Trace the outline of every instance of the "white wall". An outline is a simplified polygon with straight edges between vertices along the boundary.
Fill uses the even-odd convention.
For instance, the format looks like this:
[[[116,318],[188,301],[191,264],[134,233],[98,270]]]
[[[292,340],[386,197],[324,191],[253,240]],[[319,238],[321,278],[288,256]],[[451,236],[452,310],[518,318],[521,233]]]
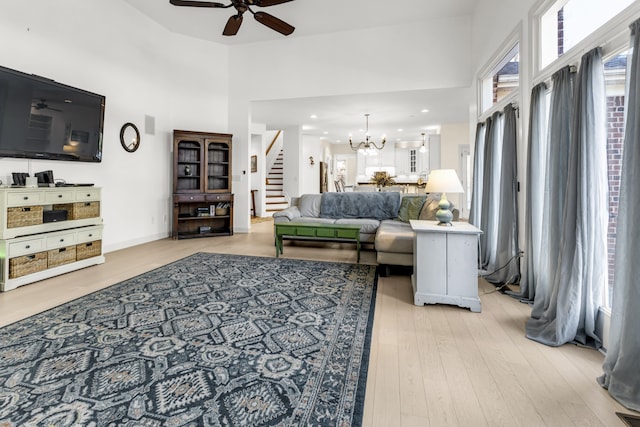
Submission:
[[[52,169],[55,177],[71,182],[91,182],[103,188],[102,215],[105,223],[104,246],[106,252],[167,236],[170,232],[171,210],[171,134],[173,129],[226,132],[228,124],[228,47],[171,34],[122,1],[22,0],[15,2],[3,1],[0,19],[0,65],[45,77],[106,96],[105,125],[103,139],[103,161],[99,163],[78,163],[55,161],[30,161],[18,159],[0,159],[0,178],[6,183],[12,171],[38,171]],[[120,147],[119,128],[126,122],[134,122],[142,132],[142,142],[137,152],[129,154]],[[155,118],[155,134],[145,134],[145,115]]]
[[[305,194],[315,194],[319,193],[320,187],[320,162],[325,161],[323,145],[316,137],[306,136],[302,136],[302,155],[300,163],[300,169],[301,173],[300,178],[301,185],[300,188],[300,193],[294,196]],[[333,188],[333,182],[329,176],[329,189]],[[309,157],[314,157],[314,166],[309,163]]]
[[[461,178],[459,152],[459,146],[469,144],[469,128],[467,123],[462,123],[458,124],[444,124],[441,128],[441,169],[455,169]],[[458,194],[447,194],[447,198],[457,207],[460,209],[462,205],[462,197]]]

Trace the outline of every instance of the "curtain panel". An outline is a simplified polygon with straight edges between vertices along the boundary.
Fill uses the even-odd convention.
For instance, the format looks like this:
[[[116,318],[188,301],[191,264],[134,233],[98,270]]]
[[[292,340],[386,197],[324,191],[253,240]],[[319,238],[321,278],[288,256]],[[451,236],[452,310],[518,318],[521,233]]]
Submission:
[[[511,103],[505,107],[503,115],[503,126],[500,140],[493,141],[496,145],[495,149],[501,153],[492,166],[500,171],[494,176],[500,177],[492,183],[492,190],[495,195],[494,210],[489,213],[495,219],[491,232],[495,234],[495,239],[491,241],[489,263],[486,267],[488,274],[484,276],[485,280],[496,285],[502,285],[512,283],[518,283],[520,279],[518,229],[517,188],[518,183],[517,172],[517,124],[516,111]]]
[[[595,332],[595,321],[600,304],[602,291],[606,287],[608,196],[606,133],[606,102],[602,59],[600,47],[583,55],[573,95],[573,118],[570,122],[571,126],[566,169],[563,162],[554,157],[554,148],[558,144],[550,134],[549,165],[547,174],[550,178],[546,190],[550,192],[550,204],[546,206],[546,213],[562,209],[561,226],[552,222],[561,219],[549,216],[551,221],[548,230],[550,254],[546,259],[549,267],[546,271],[550,280],[543,293],[537,291],[531,317],[527,322],[526,331],[527,337],[545,344],[557,346],[574,341],[599,347],[600,341]],[[551,243],[559,243],[559,255],[556,261],[551,252]],[[559,242],[553,238],[556,231],[561,236]],[[561,184],[566,170],[566,185]]]
[[[480,250],[479,255],[480,259],[479,268],[484,271],[488,266],[492,255],[490,250],[495,234],[493,231],[494,227],[494,223],[492,215],[495,211],[496,192],[492,184],[497,181],[496,176],[499,172],[498,168],[493,166],[497,161],[496,147],[499,136],[499,127],[500,113],[496,112],[491,117],[486,120],[486,125],[484,147],[484,157],[482,167],[482,198],[480,202],[480,229],[484,232],[480,236]]]
[[[544,122],[536,115],[543,114],[542,109],[547,107],[538,104],[534,110],[533,103],[541,101],[541,87],[534,88],[531,115],[532,125],[529,132],[545,132],[536,140],[530,139],[528,164],[532,166],[532,162],[541,158],[541,169],[531,171],[532,177],[528,176],[530,186],[527,195],[527,214],[532,216],[531,222],[527,220],[527,225],[532,227],[532,237],[527,236],[527,244],[531,246],[525,253],[526,265],[526,280],[520,294],[523,298],[530,298],[534,301],[531,318],[542,319],[546,313],[554,313],[557,308],[555,290],[551,287],[560,254],[560,243],[563,226],[563,211],[567,178],[569,152],[571,141],[571,123],[573,119],[573,100],[575,73],[567,66],[552,75],[551,84],[552,88],[548,119],[546,130],[540,130]],[[541,229],[539,234],[534,232],[533,217],[537,213]],[[534,198],[541,202],[539,209],[532,203]],[[537,259],[536,246],[541,249]],[[539,241],[534,240],[539,235]]]
[[[469,214],[469,223],[479,228],[480,228],[480,216],[482,196],[482,187],[483,173],[482,166],[484,163],[484,144],[486,129],[486,123],[478,123],[476,129],[473,170],[473,180],[470,211]]]
[[[640,411],[640,335],[637,330],[640,323],[640,264],[637,257],[640,252],[640,190],[638,184],[640,180],[640,120],[640,88],[638,84],[640,80],[640,19],[631,25],[632,40],[631,42],[632,52],[628,66],[628,85],[627,114],[621,176],[620,200],[618,217],[616,249],[616,279],[613,292],[612,315],[610,330],[610,340],[603,368],[604,374],[599,381],[615,399],[628,408]]]
[[[547,252],[542,246],[543,225],[542,221],[545,215],[545,184],[547,157],[547,114],[546,95],[548,88],[546,83],[540,83],[532,89],[530,108],[530,121],[528,139],[526,182],[525,237],[526,246],[525,251],[524,266],[518,294],[509,293],[523,300],[534,301],[540,267],[541,257]]]

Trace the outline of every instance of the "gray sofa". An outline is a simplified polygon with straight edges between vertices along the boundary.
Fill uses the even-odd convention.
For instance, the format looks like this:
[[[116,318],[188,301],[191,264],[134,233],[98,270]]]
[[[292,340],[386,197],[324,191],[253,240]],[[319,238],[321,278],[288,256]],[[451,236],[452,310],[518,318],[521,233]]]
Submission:
[[[341,193],[307,194],[292,199],[290,208],[273,214],[274,222],[357,224],[361,226],[361,243],[374,243],[378,264],[382,266],[394,265],[405,266],[413,266],[413,246],[414,234],[409,223],[409,219],[435,220],[435,213],[438,209],[439,194],[422,195],[404,194],[393,192],[374,192],[358,193],[345,192]],[[452,209],[454,221],[458,220],[459,214],[458,209]]]

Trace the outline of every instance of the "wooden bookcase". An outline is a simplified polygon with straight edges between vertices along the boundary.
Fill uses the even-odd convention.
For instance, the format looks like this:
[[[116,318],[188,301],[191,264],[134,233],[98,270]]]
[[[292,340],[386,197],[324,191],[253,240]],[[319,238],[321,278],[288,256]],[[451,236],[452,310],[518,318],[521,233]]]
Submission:
[[[232,135],[228,134],[175,130],[173,141],[174,164],[173,173],[173,222],[172,235],[174,239],[228,235],[233,235],[233,196],[231,186]]]

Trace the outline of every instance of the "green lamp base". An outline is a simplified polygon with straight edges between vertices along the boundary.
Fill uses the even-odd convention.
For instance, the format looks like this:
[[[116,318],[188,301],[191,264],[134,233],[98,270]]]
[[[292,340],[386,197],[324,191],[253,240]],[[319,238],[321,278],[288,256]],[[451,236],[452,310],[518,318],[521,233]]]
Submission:
[[[438,221],[439,221],[438,226],[452,226],[451,222],[453,218],[453,215],[449,208],[450,208],[450,204],[447,199],[445,193],[441,193],[441,198],[438,205],[439,209],[435,215]]]

